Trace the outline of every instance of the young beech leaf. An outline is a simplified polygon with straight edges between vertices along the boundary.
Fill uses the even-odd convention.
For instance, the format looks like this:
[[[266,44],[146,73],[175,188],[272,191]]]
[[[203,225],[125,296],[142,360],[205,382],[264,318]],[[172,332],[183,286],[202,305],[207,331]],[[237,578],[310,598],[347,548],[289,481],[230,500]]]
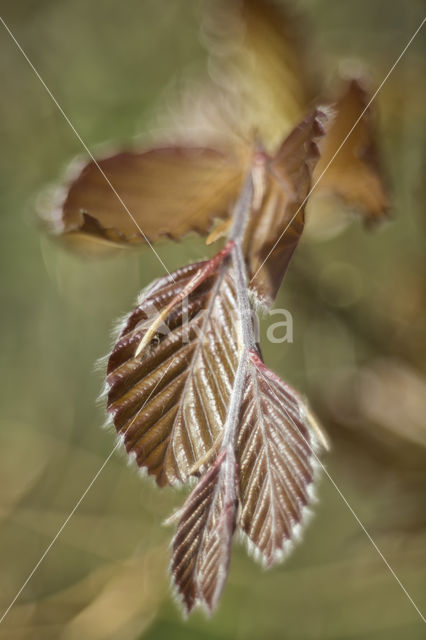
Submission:
[[[310,502],[316,464],[315,453],[319,440],[325,445],[324,438],[317,428],[315,421],[296,392],[266,367],[256,352],[251,352],[238,430],[237,453],[241,507],[238,519],[238,525],[247,538],[250,547],[265,566],[270,566],[286,554],[292,541],[296,537],[307,511],[306,506]]]
[[[230,558],[232,537],[234,532],[237,508],[236,462],[234,453],[231,449],[222,451],[187,499],[180,512],[180,520],[173,541],[172,561],[170,569],[173,582],[186,612],[189,613],[195,604],[200,603],[208,612],[212,612],[216,607],[227,576]]]
[[[326,132],[326,126],[329,116],[327,109],[321,108],[316,110],[294,129],[283,143],[274,157],[264,159],[263,193],[259,194],[260,206],[253,214],[247,229],[245,243],[245,253],[247,257],[252,288],[262,302],[270,305],[275,298],[292,255],[300,239],[304,226],[304,216],[305,200],[310,190],[312,171],[319,157],[317,142]]]
[[[227,244],[214,258],[190,265],[158,280],[142,294],[139,304],[126,320],[109,359],[107,371],[108,409],[129,453],[135,454],[137,463],[155,477],[160,486],[186,481],[191,476],[202,476],[178,515],[179,521],[173,543],[172,578],[187,613],[198,603],[211,613],[216,607],[227,576],[232,538],[236,523],[265,565],[270,566],[282,556],[302,525],[314,477],[314,448],[321,437],[315,422],[299,397],[263,364],[257,344],[247,275],[252,268],[247,245],[253,247],[251,221],[257,207],[260,213],[256,221],[265,237],[276,238],[277,200],[272,200],[266,208],[262,185],[266,184],[266,196],[273,187],[288,205],[280,219],[285,222],[299,201],[291,191],[303,182],[303,194],[308,187],[311,170],[318,153],[315,141],[324,131],[325,114],[318,109],[290,134],[274,159],[263,154],[260,166],[255,162],[248,174],[235,207]],[[282,276],[303,228],[297,215],[288,238],[273,257],[274,277]],[[274,296],[278,283],[274,279],[262,292]]]
[[[313,57],[308,55],[309,41],[304,35],[302,22],[289,7],[270,0],[212,0],[204,28],[204,35],[209,49],[211,74],[223,98],[222,109],[228,106],[228,119],[233,123],[232,130],[239,133],[241,140],[252,140],[254,133],[269,154],[275,154],[283,139],[303,116],[317,93],[313,77]]]
[[[238,358],[238,328],[235,320],[236,298],[233,270],[227,257],[231,244],[211,260],[192,264],[158,280],[144,292],[137,307],[126,320],[109,360],[107,369],[108,411],[112,416],[118,433],[122,434],[127,451],[135,455],[137,464],[155,476],[159,485],[183,481],[198,469],[191,470],[217,450],[233,384]],[[149,340],[141,352],[140,347],[148,334]]]
[[[215,609],[226,580],[229,565],[231,544],[236,522],[254,554],[267,568],[284,557],[299,534],[308,512],[307,506],[312,499],[316,465],[316,450],[319,444],[328,446],[311,413],[296,392],[266,367],[257,349],[242,352],[240,356],[245,373],[244,385],[234,385],[231,401],[238,407],[234,426],[226,420],[237,435],[235,444],[236,458],[233,444],[223,447],[214,462],[196,486],[177,515],[179,520],[173,542],[171,569],[172,581],[188,614],[196,604],[200,604],[210,613]]]
[[[88,163],[70,183],[66,191],[66,196],[59,208],[50,213],[49,219],[55,233],[65,234],[75,248],[98,250],[98,243],[113,245],[139,244],[148,240],[153,243],[163,236],[178,240],[192,230],[205,234],[209,231],[214,217],[224,217],[229,215],[232,203],[237,197],[242,184],[243,169],[230,154],[212,149],[189,147],[167,147],[138,152],[122,152],[98,161]],[[126,212],[123,202],[131,215]]]
[[[336,156],[333,157],[369,103],[370,97],[361,79],[349,80],[334,106],[336,115],[321,145],[321,155],[314,172],[313,183],[321,177],[318,187],[322,190],[330,192],[342,198],[347,205],[361,212],[367,222],[379,222],[387,217],[388,205],[388,198],[382,175],[374,125],[374,108],[370,105]]]

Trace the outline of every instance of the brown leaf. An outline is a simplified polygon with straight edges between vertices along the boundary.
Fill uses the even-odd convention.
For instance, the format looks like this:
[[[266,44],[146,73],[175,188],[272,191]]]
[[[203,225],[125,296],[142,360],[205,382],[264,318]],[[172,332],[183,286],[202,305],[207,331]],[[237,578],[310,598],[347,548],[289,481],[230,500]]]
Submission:
[[[278,291],[290,260],[303,232],[305,200],[309,192],[312,172],[319,157],[317,142],[324,134],[328,116],[328,111],[323,108],[316,110],[294,129],[281,146],[275,158],[265,158],[265,169],[263,193],[260,197],[261,203],[258,211],[254,213],[246,235],[246,246],[245,251],[248,261],[251,286],[261,301],[268,305],[272,303]]]
[[[347,205],[360,211],[368,222],[378,222],[386,218],[389,204],[380,164],[375,134],[375,116],[373,106],[369,106],[357,125],[335,157],[333,157],[367,106],[370,99],[369,93],[360,79],[353,79],[348,82],[333,108],[336,112],[336,116],[321,144],[321,157],[316,166],[313,178],[314,183],[321,177],[317,190],[328,191],[342,198]]]
[[[232,450],[221,450],[216,460],[207,473],[203,476],[182,507],[180,520],[173,541],[173,552],[171,566],[172,579],[187,613],[198,603],[202,604],[210,614],[215,609],[227,577],[233,532],[234,533],[237,504],[236,469],[235,457]]]
[[[159,279],[143,294],[139,304],[126,320],[109,360],[107,373],[108,397],[108,412],[112,415],[117,432],[123,436],[127,451],[134,454],[138,465],[154,475],[159,485],[183,481],[220,448],[221,431],[226,414],[238,359],[238,330],[234,317],[236,303],[233,271],[227,258],[230,248],[229,244],[216,258],[187,266],[166,277]]]
[[[65,198],[58,209],[53,210],[46,216],[50,221],[55,233],[67,235],[75,247],[97,250],[99,244],[115,245],[138,244],[147,240],[153,242],[164,236],[178,240],[192,230],[206,235],[210,229],[213,218],[227,216],[241,186],[242,169],[231,156],[213,149],[189,147],[168,147],[139,152],[123,152],[98,161],[88,163],[68,186]]]
[[[268,0],[241,0],[235,3],[224,0],[213,0],[205,27],[205,38],[210,51],[210,68],[213,79],[222,94],[222,109],[228,105],[227,118],[233,123],[232,130],[239,133],[241,139],[251,142],[255,134],[268,152],[274,154],[284,138],[300,119],[311,101],[314,92],[311,71],[313,66],[312,58],[307,65],[308,43],[298,18],[290,8]]]
[[[251,361],[247,375],[246,388],[241,408],[240,422],[237,446],[237,458],[239,467],[241,508],[237,524],[247,537],[250,547],[266,566],[270,566],[285,556],[304,522],[307,512],[307,505],[311,501],[316,463],[315,451],[319,442],[327,444],[315,421],[296,392],[266,367],[256,353],[251,353]]]

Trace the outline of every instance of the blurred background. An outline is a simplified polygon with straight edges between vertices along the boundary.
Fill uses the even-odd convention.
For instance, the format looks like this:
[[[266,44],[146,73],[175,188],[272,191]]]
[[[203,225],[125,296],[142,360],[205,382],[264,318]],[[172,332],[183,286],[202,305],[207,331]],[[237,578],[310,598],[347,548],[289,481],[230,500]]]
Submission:
[[[425,221],[426,117],[425,73],[426,33],[424,28],[377,97],[383,155],[393,193],[392,223],[371,233],[336,209],[323,224],[309,224],[276,304],[291,311],[294,321],[294,343],[277,346],[263,342],[264,356],[269,366],[307,395],[330,437],[333,448],[324,458],[326,468],[420,609],[426,612],[426,336]],[[93,364],[110,350],[113,322],[131,308],[139,291],[163,271],[149,248],[97,261],[82,260],[42,234],[36,223],[35,208],[40,191],[60,178],[69,160],[85,151],[4,28],[0,26],[0,175],[1,371],[0,402],[0,610],[4,611],[115,445],[114,434],[101,429],[105,411],[96,401],[103,379]],[[0,627],[0,638],[13,640],[196,639],[257,638],[383,640],[424,638],[424,623],[327,477],[322,477],[316,513],[301,543],[285,564],[266,573],[235,543],[229,580],[217,614],[209,621],[198,611],[185,623],[170,594],[167,569],[171,531],[161,524],[183,497],[171,489],[158,490],[128,465],[123,452],[115,452]],[[105,142],[124,146],[137,135],[153,135],[155,113],[169,103],[177,75],[188,68],[204,69],[205,55],[198,36],[203,3],[192,0],[140,0],[89,2],[82,0],[0,0],[1,14],[90,150]],[[345,60],[357,58],[366,64],[377,87],[424,16],[423,1],[301,0],[295,4],[306,14],[328,80]],[[178,245],[164,242],[156,248],[170,270],[208,254],[204,241],[193,236]]]

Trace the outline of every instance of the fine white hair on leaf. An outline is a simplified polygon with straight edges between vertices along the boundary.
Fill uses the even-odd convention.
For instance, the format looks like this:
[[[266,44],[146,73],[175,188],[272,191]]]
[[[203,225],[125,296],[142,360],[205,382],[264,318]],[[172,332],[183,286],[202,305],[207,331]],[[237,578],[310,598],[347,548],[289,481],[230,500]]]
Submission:
[[[137,457],[136,452],[132,451],[128,452],[127,453],[128,456],[127,461],[127,466],[133,466],[134,463],[138,464],[137,463]],[[139,473],[140,473],[143,468],[139,468]],[[124,435],[123,437],[123,446],[124,444]]]
[[[178,587],[174,580],[172,572],[172,564],[170,563],[168,568],[168,572],[170,576],[170,585],[171,595],[173,600],[176,604],[178,608],[181,612],[185,620],[188,618],[190,611],[189,613],[186,607],[185,607],[183,595],[179,591]],[[195,602],[194,608],[198,606],[198,602]]]
[[[256,312],[260,314],[262,319],[266,316],[271,306],[270,302],[265,299],[267,298],[261,299],[259,292],[254,289],[249,288],[248,292],[249,294],[249,299],[253,306]]]
[[[314,471],[314,480],[306,487],[309,499],[309,505],[302,506],[300,521],[293,525],[290,538],[283,539],[281,547],[276,549],[273,553],[272,560],[268,562],[268,560],[262,552],[242,529],[238,526],[238,536],[240,543],[245,546],[248,554],[265,569],[270,569],[275,565],[281,563],[286,560],[296,545],[302,541],[303,534],[312,518],[314,513],[310,507],[310,505],[318,500],[315,493],[316,478],[320,465],[316,465],[313,461]]]
[[[168,527],[173,525],[177,523],[178,521],[182,516],[184,511],[183,507],[181,507],[174,509],[174,510],[162,523],[163,526]],[[171,540],[169,546],[171,548],[173,544],[173,540]]]
[[[113,347],[118,337],[122,332],[127,323],[128,320],[132,312],[128,312],[120,316],[114,321],[113,326],[111,330],[111,336],[113,343]],[[109,355],[105,357],[109,358]]]
[[[101,390],[98,395],[97,400],[96,400],[98,404],[103,403],[107,397],[109,392],[109,386],[107,382],[104,382]]]
[[[63,206],[68,195],[70,185],[76,179],[87,163],[87,157],[83,154],[78,154],[65,168],[62,172],[62,176],[59,178],[58,183],[51,185],[45,189],[38,195],[36,203],[36,210],[39,217],[47,226],[54,235],[60,235],[64,230],[64,225],[62,217]]]
[[[95,372],[102,372],[104,375],[107,366],[110,355],[109,353],[99,357],[95,362],[94,367]]]
[[[314,481],[309,484],[306,488],[309,500],[309,504],[313,504],[311,505],[317,504],[319,500],[316,489],[316,485],[318,481],[318,476],[320,472],[320,468],[317,466],[313,465],[314,467]]]
[[[105,430],[110,430],[114,429],[115,431],[115,427],[113,423],[112,417],[108,414],[105,417],[104,421],[101,426],[102,429]]]

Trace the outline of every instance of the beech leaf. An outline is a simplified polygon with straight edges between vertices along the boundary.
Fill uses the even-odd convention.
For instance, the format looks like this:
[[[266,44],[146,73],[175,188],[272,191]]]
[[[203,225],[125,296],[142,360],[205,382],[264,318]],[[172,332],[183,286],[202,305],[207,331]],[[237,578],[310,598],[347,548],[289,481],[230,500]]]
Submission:
[[[217,452],[231,392],[238,358],[238,333],[234,315],[236,306],[233,271],[227,259],[229,246],[211,260],[192,264],[158,280],[144,292],[138,305],[126,320],[109,359],[107,372],[108,398],[108,411],[113,418],[116,429],[123,437],[127,451],[135,455],[137,464],[155,476],[159,485],[183,481],[194,472],[193,467],[208,460],[209,452]],[[141,352],[140,347],[147,335],[151,336]]]
[[[190,265],[158,280],[142,294],[139,304],[126,320],[109,359],[107,372],[108,410],[128,452],[135,456],[138,465],[154,475],[159,486],[184,482],[191,476],[202,477],[178,514],[179,520],[173,544],[172,578],[187,613],[198,603],[211,613],[216,607],[227,576],[231,543],[238,511],[238,525],[267,567],[278,561],[302,525],[314,477],[314,460],[312,447],[316,445],[315,422],[296,393],[263,365],[256,338],[247,276],[250,272],[250,249],[258,226],[260,246],[265,246],[264,233],[276,238],[277,200],[265,207],[262,185],[271,178],[278,194],[289,203],[282,213],[288,216],[297,205],[288,177],[294,178],[294,189],[302,182],[307,190],[313,163],[318,158],[317,138],[324,133],[325,113],[317,110],[300,124],[283,144],[275,158],[255,156],[252,169],[248,172],[232,217],[227,244],[214,258]],[[290,233],[271,262],[282,276],[303,229],[303,216],[298,211],[294,221],[290,219]],[[278,281],[274,279],[268,290],[270,296],[275,294]]]
[[[99,245],[113,246],[136,245],[147,241],[154,242],[163,237],[179,240],[190,231],[207,234],[211,227],[214,217],[227,217],[241,187],[242,169],[230,155],[217,149],[189,147],[161,147],[139,152],[123,152],[86,164],[70,182],[65,191],[66,197],[46,216],[55,234],[63,234],[75,248],[90,251],[99,250]]]
[[[315,453],[320,443],[326,447],[326,442],[313,417],[296,392],[265,366],[257,352],[251,352],[244,396],[241,407],[240,423],[236,448],[239,469],[241,510],[238,519],[238,525],[247,538],[249,547],[265,566],[270,566],[287,555],[293,540],[297,538],[308,513],[307,506],[312,499],[312,489],[317,465]]]
[[[315,168],[313,178],[314,182],[321,177],[318,187],[323,191],[339,196],[349,206],[360,212],[367,222],[379,222],[387,218],[389,205],[376,138],[374,106],[369,105],[370,97],[363,80],[358,77],[347,81],[341,93],[333,107],[336,115],[321,145],[321,156]],[[345,138],[356,124],[349,137]],[[358,118],[362,115],[357,125]]]
[[[189,613],[196,603],[200,603],[210,614],[215,608],[226,580],[230,558],[231,545],[235,524],[237,504],[236,471],[235,457],[232,450],[223,450],[189,496],[182,508],[180,520],[174,537],[171,567],[172,580],[183,603],[186,613]]]
[[[260,195],[260,207],[254,213],[247,229],[245,253],[247,257],[252,288],[262,302],[269,306],[275,298],[294,251],[299,241],[304,228],[304,217],[305,201],[311,186],[311,175],[319,156],[318,141],[325,134],[330,115],[326,108],[319,108],[302,121],[289,135],[273,158],[265,158],[263,191]]]

